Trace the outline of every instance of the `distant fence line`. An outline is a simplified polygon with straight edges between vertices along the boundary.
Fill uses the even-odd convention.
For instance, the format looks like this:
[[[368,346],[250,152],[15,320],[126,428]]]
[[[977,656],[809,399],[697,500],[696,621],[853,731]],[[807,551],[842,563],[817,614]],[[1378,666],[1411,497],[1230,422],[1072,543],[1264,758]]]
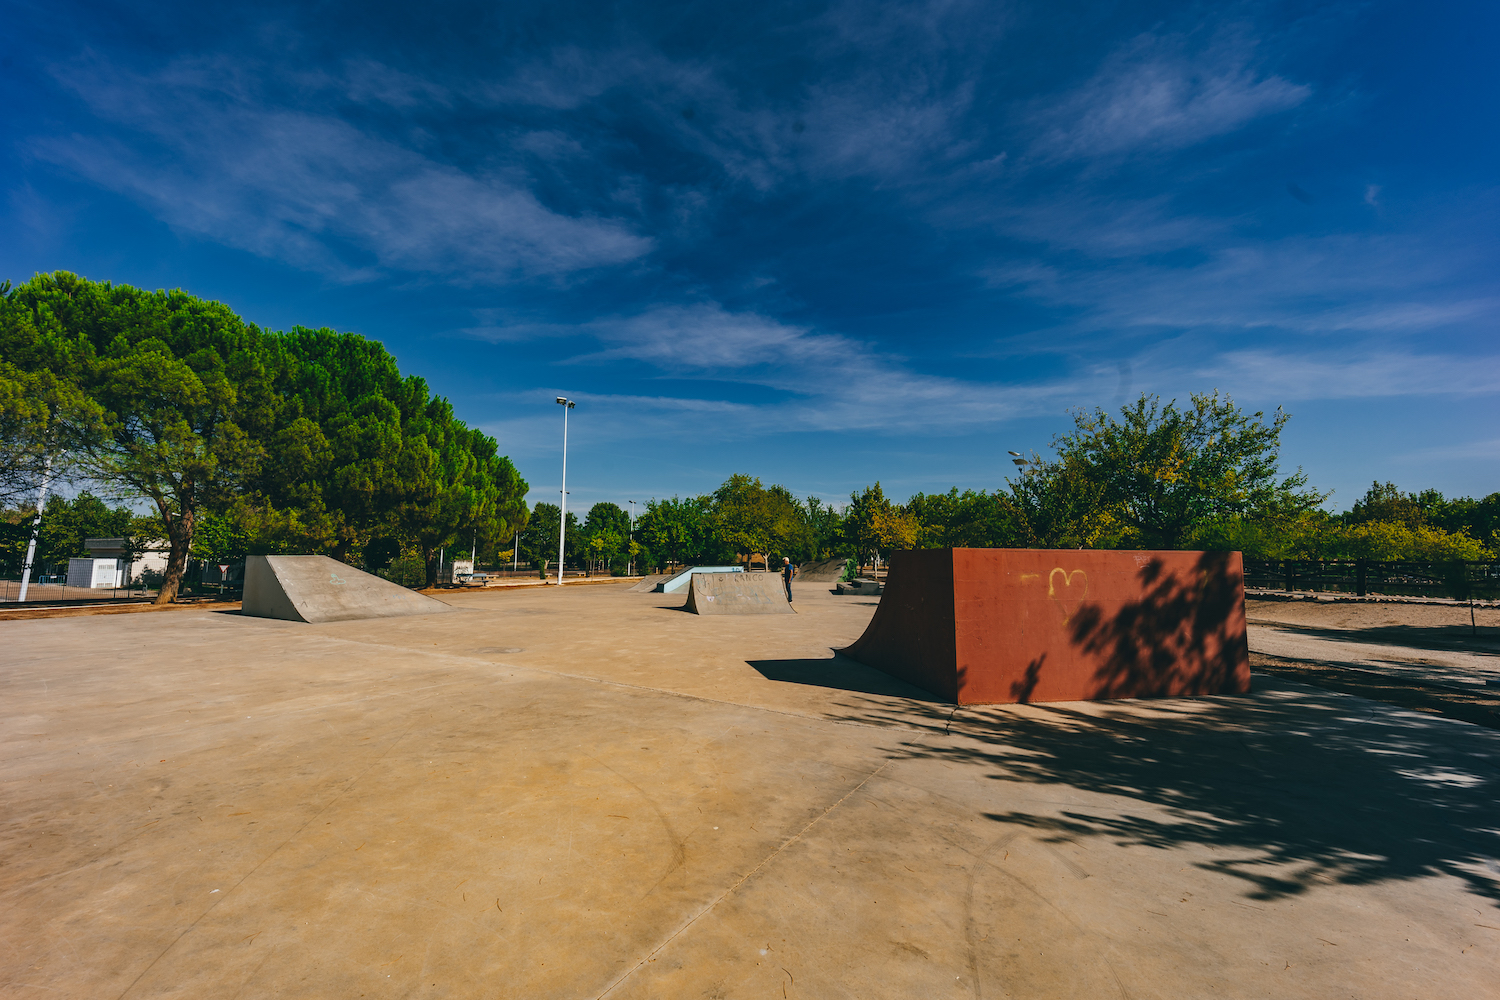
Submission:
[[[1316,560],[1271,560],[1245,558],[1245,585],[1252,588],[1391,596],[1447,597],[1462,600],[1500,598],[1500,561],[1373,560],[1368,559]]]

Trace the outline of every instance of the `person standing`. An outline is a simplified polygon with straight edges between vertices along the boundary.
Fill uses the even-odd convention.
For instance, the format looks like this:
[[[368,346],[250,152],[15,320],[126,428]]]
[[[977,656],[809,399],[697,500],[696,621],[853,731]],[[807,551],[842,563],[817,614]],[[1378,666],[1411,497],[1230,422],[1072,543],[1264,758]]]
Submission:
[[[796,568],[792,563],[789,557],[784,557],[783,567],[781,573],[788,602],[792,601],[792,593],[791,582],[796,573]]]

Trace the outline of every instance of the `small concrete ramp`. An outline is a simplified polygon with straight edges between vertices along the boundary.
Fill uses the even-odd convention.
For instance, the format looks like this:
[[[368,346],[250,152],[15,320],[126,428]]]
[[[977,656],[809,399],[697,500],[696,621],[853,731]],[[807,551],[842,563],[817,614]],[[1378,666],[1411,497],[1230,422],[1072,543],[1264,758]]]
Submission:
[[[626,591],[633,593],[649,593],[658,591],[661,583],[666,580],[671,579],[672,574],[659,574],[655,575],[648,575]]]
[[[731,615],[796,614],[795,610],[788,601],[779,575],[768,573],[700,573],[692,576],[684,609],[702,615]]]
[[[441,613],[457,610],[451,606],[325,556],[248,556],[246,563],[242,610],[243,615],[313,623]]]
[[[677,593],[686,590],[690,580],[694,575],[707,574],[742,573],[744,568],[737,566],[695,566],[678,573],[663,581],[658,592],[671,593]]]
[[[798,569],[797,579],[802,582],[835,582],[841,580],[849,560],[842,558],[837,558],[801,564]]]

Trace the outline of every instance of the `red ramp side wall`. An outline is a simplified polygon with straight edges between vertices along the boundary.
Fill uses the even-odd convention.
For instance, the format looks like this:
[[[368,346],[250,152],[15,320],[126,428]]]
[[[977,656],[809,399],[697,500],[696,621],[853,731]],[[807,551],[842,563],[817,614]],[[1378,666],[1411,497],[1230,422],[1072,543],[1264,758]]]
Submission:
[[[895,553],[883,604],[866,634],[847,654],[959,704],[1110,699],[1247,692],[1250,684],[1245,624],[1242,561],[1239,553],[1066,550],[958,549]],[[919,598],[908,593],[912,589],[930,591]],[[937,590],[951,594],[951,605]]]
[[[953,549],[903,551],[894,554],[884,591],[875,613],[862,637],[842,652],[852,658],[922,688],[946,700],[958,701],[954,615],[954,571]]]

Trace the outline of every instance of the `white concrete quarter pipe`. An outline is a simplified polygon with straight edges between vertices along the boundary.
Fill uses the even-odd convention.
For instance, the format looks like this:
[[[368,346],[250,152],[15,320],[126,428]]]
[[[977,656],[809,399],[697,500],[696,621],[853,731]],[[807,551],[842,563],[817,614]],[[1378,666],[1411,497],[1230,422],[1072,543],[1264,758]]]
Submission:
[[[315,623],[441,613],[457,610],[449,605],[325,556],[248,556],[246,561],[242,615]]]
[[[795,610],[787,600],[780,574],[764,573],[699,573],[692,576],[684,609],[702,615],[796,614]]]

